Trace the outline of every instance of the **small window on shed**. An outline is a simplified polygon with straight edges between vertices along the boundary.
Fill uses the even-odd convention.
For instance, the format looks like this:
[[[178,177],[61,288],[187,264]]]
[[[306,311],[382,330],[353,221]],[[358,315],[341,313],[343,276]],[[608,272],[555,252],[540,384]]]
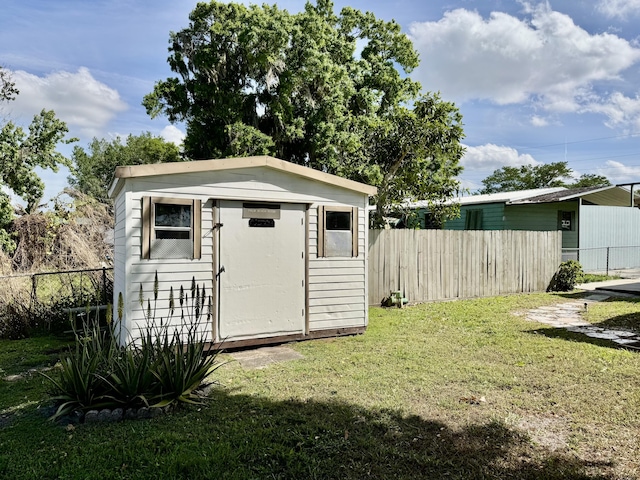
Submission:
[[[482,209],[470,209],[466,210],[465,217],[465,230],[482,230],[482,225],[483,213]]]
[[[142,242],[142,258],[151,259],[161,259],[182,258],[187,259],[200,258],[201,233],[200,218],[201,200],[150,197],[144,197],[142,201],[142,225],[143,229]]]
[[[318,209],[318,257],[358,257],[358,212],[357,208],[347,207],[340,207],[320,206]]]

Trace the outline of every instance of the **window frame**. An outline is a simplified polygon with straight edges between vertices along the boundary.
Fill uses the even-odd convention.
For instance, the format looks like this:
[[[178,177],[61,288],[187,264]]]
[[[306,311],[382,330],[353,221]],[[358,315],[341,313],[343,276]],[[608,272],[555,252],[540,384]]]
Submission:
[[[317,258],[355,258],[359,256],[358,245],[359,230],[358,225],[358,207],[320,205],[318,208],[318,231]],[[351,249],[351,256],[327,255],[326,248],[327,231],[326,226],[326,214],[333,212],[350,212],[350,217]]]
[[[152,246],[156,238],[155,212],[157,204],[176,205],[187,205],[191,207],[191,224],[189,228],[190,238],[193,248],[191,259],[201,259],[201,199],[196,199],[169,197],[156,197],[146,196],[142,198],[142,233],[141,256],[144,259],[160,260],[167,259],[171,257],[152,258]],[[185,231],[187,227],[183,227],[178,230]],[[165,227],[164,230],[170,230],[172,227]],[[160,226],[159,230],[163,230]]]
[[[465,209],[465,230],[483,230],[483,208],[473,208],[471,209]]]
[[[564,232],[571,231],[576,231],[575,219],[576,215],[575,216],[575,211],[571,210],[558,210],[558,222],[557,229]],[[565,214],[566,214],[570,217],[569,220],[570,223],[569,228],[564,228],[562,224]]]

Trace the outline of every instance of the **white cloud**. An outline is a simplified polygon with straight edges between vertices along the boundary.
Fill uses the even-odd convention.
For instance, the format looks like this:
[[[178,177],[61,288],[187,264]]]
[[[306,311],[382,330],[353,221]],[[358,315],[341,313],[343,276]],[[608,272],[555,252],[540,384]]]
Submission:
[[[603,168],[597,169],[596,174],[605,176],[614,184],[636,182],[640,176],[640,166],[628,166],[616,161],[608,160],[605,163]]]
[[[179,129],[173,125],[168,125],[160,131],[160,136],[164,138],[167,142],[171,142],[177,145],[177,146],[181,146],[183,142],[186,135]]]
[[[464,166],[465,171],[470,170],[493,170],[498,169],[504,166],[521,166],[529,164],[537,165],[541,162],[536,161],[530,154],[521,154],[515,149],[511,147],[495,145],[496,144],[486,144],[478,146],[466,146],[466,152],[460,163]]]
[[[605,99],[585,105],[582,109],[583,112],[598,113],[605,115],[608,119],[605,123],[609,128],[620,127],[626,131],[631,133],[640,131],[640,95],[633,98],[628,97],[619,92],[615,92]]]
[[[627,16],[640,14],[640,0],[601,0],[596,8],[610,18],[616,18],[625,19]]]
[[[609,33],[591,34],[575,24],[568,15],[552,10],[548,3],[534,6],[524,3],[526,18],[522,19],[502,12],[493,12],[486,20],[477,12],[461,9],[446,12],[442,19],[436,22],[413,23],[410,28],[410,35],[423,60],[415,75],[428,90],[440,90],[445,97],[452,97],[458,101],[477,99],[489,100],[501,105],[521,103],[533,100],[548,110],[560,112],[575,112],[584,102],[593,99],[593,84],[618,79],[621,72],[640,60],[640,50],[624,39]]]
[[[531,118],[531,125],[535,126],[536,127],[542,127],[547,126],[549,125],[549,121],[545,118],[537,115],[533,115]]]
[[[99,136],[103,129],[116,114],[127,109],[127,105],[121,98],[117,91],[98,81],[93,77],[88,69],[82,67],[75,73],[60,71],[41,77],[20,70],[12,72],[13,78],[20,92],[15,101],[8,106],[13,117],[18,116],[30,121],[30,118],[44,108],[54,110],[57,117],[66,122],[72,132],[77,128],[80,134],[87,137]]]

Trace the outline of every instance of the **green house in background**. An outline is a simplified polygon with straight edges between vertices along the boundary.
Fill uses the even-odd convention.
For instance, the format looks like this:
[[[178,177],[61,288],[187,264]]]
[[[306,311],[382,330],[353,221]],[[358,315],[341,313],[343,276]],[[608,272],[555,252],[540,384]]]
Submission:
[[[586,270],[603,270],[611,266],[613,260],[611,256],[613,247],[616,255],[624,257],[614,261],[625,265],[617,268],[630,268],[640,266],[640,211],[637,199],[632,190],[619,186],[572,188],[559,187],[469,196],[456,199],[460,206],[460,217],[445,222],[442,229],[461,230],[522,230],[541,231],[562,230],[563,259],[578,259]],[[418,210],[421,228],[429,228],[430,220],[426,206],[418,202],[414,205]]]

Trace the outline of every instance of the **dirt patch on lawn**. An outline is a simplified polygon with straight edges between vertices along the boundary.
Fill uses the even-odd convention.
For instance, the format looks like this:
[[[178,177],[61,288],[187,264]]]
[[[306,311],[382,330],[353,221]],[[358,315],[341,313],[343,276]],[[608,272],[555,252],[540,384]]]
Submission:
[[[552,416],[525,416],[517,424],[518,428],[525,431],[530,437],[533,442],[552,451],[565,450],[568,446],[567,439],[569,435],[570,431],[567,421],[560,417]]]

